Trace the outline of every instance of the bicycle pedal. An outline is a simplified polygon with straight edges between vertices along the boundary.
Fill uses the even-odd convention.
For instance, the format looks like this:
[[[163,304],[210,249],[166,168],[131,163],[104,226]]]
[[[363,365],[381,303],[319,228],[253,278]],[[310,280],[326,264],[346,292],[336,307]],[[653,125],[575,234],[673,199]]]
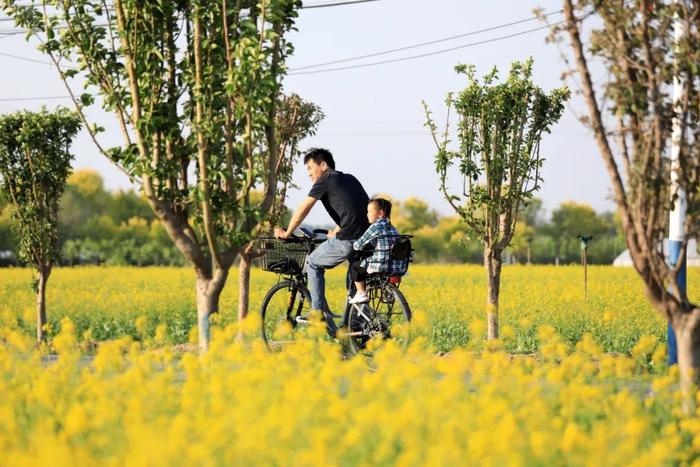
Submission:
[[[308,317],[302,316],[296,316],[295,321],[300,324],[309,323],[309,321]]]
[[[342,316],[338,314],[336,314],[332,312],[328,312],[328,314],[331,318],[336,319],[340,319]]]

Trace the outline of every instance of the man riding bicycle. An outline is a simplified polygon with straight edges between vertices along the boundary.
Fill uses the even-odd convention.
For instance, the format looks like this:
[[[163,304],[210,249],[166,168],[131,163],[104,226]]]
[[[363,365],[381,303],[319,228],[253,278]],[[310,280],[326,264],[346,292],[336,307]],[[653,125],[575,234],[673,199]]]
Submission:
[[[314,148],[306,152],[304,159],[308,174],[314,184],[306,197],[296,209],[287,229],[275,228],[275,237],[287,240],[300,225],[319,199],[337,226],[328,232],[328,239],[317,247],[306,259],[306,265],[312,309],[320,311],[322,316],[326,312],[330,312],[325,296],[325,270],[336,266],[348,259],[353,250],[353,242],[361,237],[369,226],[366,214],[369,197],[359,181],[352,175],[336,171],[333,156],[327,149]],[[328,320],[329,327],[336,328],[332,320]]]

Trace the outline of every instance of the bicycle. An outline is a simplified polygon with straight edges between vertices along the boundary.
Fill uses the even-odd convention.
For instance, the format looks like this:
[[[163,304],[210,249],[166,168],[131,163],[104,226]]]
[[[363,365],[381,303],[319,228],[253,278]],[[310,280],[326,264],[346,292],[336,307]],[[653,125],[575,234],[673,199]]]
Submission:
[[[261,319],[260,334],[270,352],[278,351],[296,341],[296,337],[302,329],[312,323],[310,294],[307,287],[307,279],[304,267],[306,258],[324,238],[327,230],[317,229],[312,232],[302,228],[303,235],[283,240],[267,237],[257,237],[261,266],[263,270],[278,274],[278,283],[271,287],[264,298],[260,309]],[[346,275],[347,290],[343,315],[338,315],[329,310],[322,310],[321,321],[325,321],[327,333],[332,337],[336,337],[348,344],[349,351],[354,354],[368,348],[368,344],[373,340],[379,344],[389,339],[395,340],[399,346],[405,347],[409,345],[411,312],[407,301],[399,289],[401,278],[407,271],[408,265],[412,260],[412,252],[409,235],[398,235],[389,253],[390,259],[404,266],[394,274],[380,273],[370,274],[365,283],[370,302],[351,305],[348,301],[354,292],[354,285]],[[339,328],[346,332],[337,333]],[[340,325],[335,323],[340,318]]]

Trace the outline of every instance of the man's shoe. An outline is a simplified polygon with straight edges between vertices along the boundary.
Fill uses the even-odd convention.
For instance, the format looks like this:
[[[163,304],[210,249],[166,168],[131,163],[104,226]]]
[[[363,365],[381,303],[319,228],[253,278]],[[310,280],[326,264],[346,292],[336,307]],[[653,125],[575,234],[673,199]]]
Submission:
[[[338,337],[337,335],[338,329],[335,323],[332,320],[326,324],[326,331],[329,337],[334,338]]]
[[[296,319],[297,323],[324,322],[326,321],[323,311],[312,309],[308,314],[304,315],[297,316]]]

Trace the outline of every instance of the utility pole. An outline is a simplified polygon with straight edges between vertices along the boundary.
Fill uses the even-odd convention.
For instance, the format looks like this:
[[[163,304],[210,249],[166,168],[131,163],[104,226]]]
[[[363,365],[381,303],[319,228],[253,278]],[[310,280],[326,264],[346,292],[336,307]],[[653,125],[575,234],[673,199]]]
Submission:
[[[684,35],[683,24],[677,12],[674,17],[674,51],[675,71],[673,83],[673,94],[674,116],[672,124],[671,165],[671,195],[673,202],[673,208],[670,213],[669,220],[669,264],[674,267],[680,261],[681,267],[677,275],[677,285],[683,294],[686,290],[686,256],[680,257],[682,246],[685,239],[685,220],[687,208],[687,197],[685,192],[679,184],[680,154],[683,139],[682,104],[681,100],[683,86],[677,64],[677,50]],[[667,329],[668,345],[668,365],[674,365],[678,363],[675,333],[669,321]],[[674,0],[674,5],[678,6],[678,0]]]
[[[593,239],[593,235],[578,235],[578,237],[581,241],[582,258],[582,262],[584,269],[584,299],[587,299],[587,263],[588,243]]]

